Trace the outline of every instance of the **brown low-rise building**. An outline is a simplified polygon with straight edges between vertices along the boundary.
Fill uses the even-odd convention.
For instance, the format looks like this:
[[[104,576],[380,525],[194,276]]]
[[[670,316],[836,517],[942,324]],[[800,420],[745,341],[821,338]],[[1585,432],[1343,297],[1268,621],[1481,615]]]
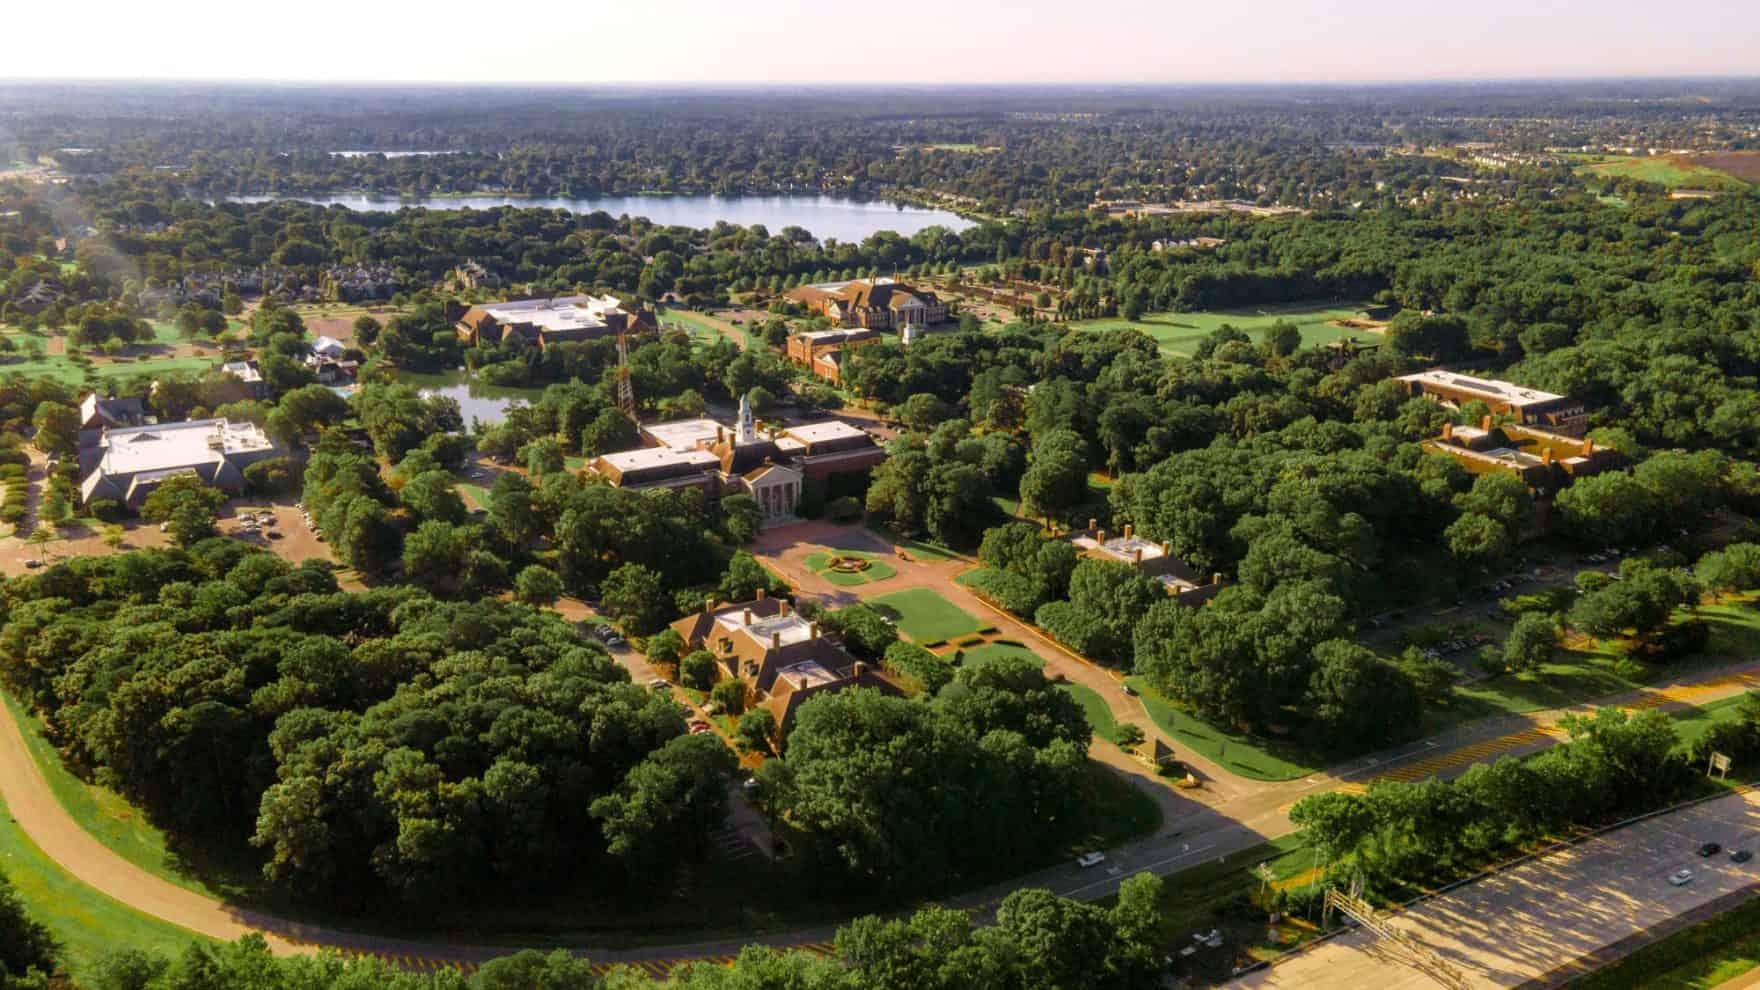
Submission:
[[[840,643],[822,633],[818,625],[793,612],[787,601],[768,597],[760,589],[754,601],[734,604],[706,602],[701,611],[672,623],[689,650],[705,649],[714,655],[724,676],[743,680],[757,700],[757,706],[770,710],[776,721],[780,738],[786,738],[801,704],[814,696],[863,685],[896,693],[896,686],[849,654]]]
[[[1185,561],[1173,555],[1168,542],[1155,543],[1137,536],[1132,525],[1125,525],[1121,536],[1109,538],[1106,531],[1098,528],[1096,520],[1090,520],[1088,532],[1072,537],[1072,543],[1087,557],[1126,565],[1162,585],[1168,594],[1181,604],[1195,607],[1206,603],[1227,585],[1221,574],[1200,575]]]
[[[1398,378],[1411,396],[1422,396],[1456,409],[1472,402],[1482,402],[1492,414],[1513,416],[1518,423],[1572,436],[1581,436],[1588,427],[1588,412],[1584,403],[1573,398],[1498,380],[1486,379],[1444,370],[1431,370]]]
[[[887,278],[875,278],[801,286],[785,294],[787,298],[802,305],[810,313],[823,316],[836,327],[878,330],[901,330],[907,326],[926,327],[946,322],[948,314],[947,306],[932,292],[914,288]]]
[[[858,348],[875,344],[887,338],[880,330],[855,328],[800,332],[790,337],[787,342],[787,354],[791,361],[808,370],[817,377],[833,384],[840,384],[842,360],[847,353]]]
[[[1489,416],[1476,427],[1445,424],[1441,436],[1424,443],[1425,449],[1452,457],[1472,473],[1506,473],[1522,479],[1536,494],[1554,494],[1578,478],[1624,467],[1626,460],[1618,451],[1598,446],[1591,440],[1519,424],[1493,426]]]
[[[648,424],[642,428],[643,448],[599,456],[589,463],[590,470],[615,486],[634,489],[698,487],[713,498],[742,493],[756,498],[768,524],[792,522],[807,480],[822,482],[837,474],[864,472],[885,459],[886,451],[865,431],[838,421],[801,425],[760,435],[748,402],[742,400],[738,426],[731,429],[706,418]]]

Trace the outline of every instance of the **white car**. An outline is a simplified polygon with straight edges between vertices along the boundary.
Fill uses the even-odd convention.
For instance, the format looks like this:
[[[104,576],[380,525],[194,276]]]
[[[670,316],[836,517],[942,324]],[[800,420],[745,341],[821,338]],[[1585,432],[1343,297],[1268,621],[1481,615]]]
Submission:
[[[1672,886],[1680,887],[1688,885],[1693,880],[1693,874],[1691,870],[1683,868],[1670,875],[1668,881]]]
[[[1081,855],[1076,862],[1079,867],[1085,869],[1097,866],[1106,861],[1106,858],[1103,852],[1093,851]]]

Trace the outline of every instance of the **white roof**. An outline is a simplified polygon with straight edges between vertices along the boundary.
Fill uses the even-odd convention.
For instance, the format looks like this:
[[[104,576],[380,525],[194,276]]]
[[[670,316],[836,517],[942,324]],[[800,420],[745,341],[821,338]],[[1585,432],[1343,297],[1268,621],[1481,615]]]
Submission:
[[[706,468],[719,463],[715,455],[707,450],[678,450],[663,447],[659,448],[645,448],[602,455],[602,460],[608,465],[626,473],[633,470],[676,464],[690,464]]]
[[[227,374],[246,382],[259,382],[263,380],[260,371],[249,362],[245,361],[231,361],[223,363],[222,370]]]
[[[719,431],[733,432],[710,418],[696,418],[648,424],[642,428],[645,433],[664,447],[679,451],[693,450],[716,439]]]
[[[552,331],[606,326],[604,315],[620,310],[620,300],[613,296],[607,295],[601,297],[579,296],[524,300],[482,304],[481,308],[501,324],[527,323]]]
[[[249,422],[233,423],[223,419],[208,419],[180,423],[109,430],[103,441],[103,455],[97,468],[108,475],[130,475],[143,472],[192,467],[215,462],[227,455],[270,450],[274,444],[260,428]]]
[[[1487,398],[1517,406],[1523,406],[1561,400],[1564,396],[1499,380],[1484,379],[1444,370],[1431,370],[1401,377],[1399,380],[1427,385],[1433,385],[1481,395]]]
[[[327,357],[339,357],[345,352],[346,348],[341,342],[327,335],[321,335],[314,342],[311,349],[316,354]]]
[[[821,442],[842,438],[867,436],[866,432],[847,423],[837,420],[830,420],[821,422],[788,427],[784,434],[806,444]]]
[[[835,683],[842,679],[816,660],[807,660],[781,668],[777,674],[778,678],[787,682],[792,689],[798,691],[804,688]]]
[[[718,625],[730,633],[742,633],[751,637],[766,648],[771,644],[773,636],[780,636],[780,645],[787,646],[814,640],[812,624],[794,612],[755,619],[750,625],[744,623],[744,609],[736,608],[718,613],[715,618]]]

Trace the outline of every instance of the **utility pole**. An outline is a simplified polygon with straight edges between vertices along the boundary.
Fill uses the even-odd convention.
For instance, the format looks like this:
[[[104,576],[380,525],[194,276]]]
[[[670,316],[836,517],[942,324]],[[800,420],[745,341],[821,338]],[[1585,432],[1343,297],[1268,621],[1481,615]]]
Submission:
[[[616,372],[617,404],[622,412],[639,425],[635,398],[628,359],[627,334],[620,329],[617,339],[618,366]]]

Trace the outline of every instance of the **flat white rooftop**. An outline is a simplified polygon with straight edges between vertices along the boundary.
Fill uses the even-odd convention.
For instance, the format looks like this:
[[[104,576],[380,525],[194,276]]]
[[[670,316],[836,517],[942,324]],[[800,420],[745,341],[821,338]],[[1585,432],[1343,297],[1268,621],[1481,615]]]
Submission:
[[[610,295],[600,297],[577,296],[513,301],[483,304],[481,308],[501,324],[528,323],[550,331],[600,327],[606,326],[603,316],[620,308],[620,300]]]
[[[715,421],[706,417],[648,424],[642,427],[643,432],[666,448],[678,451],[689,451],[715,441],[719,431],[733,432]]]
[[[1077,538],[1076,545],[1095,550],[1122,562],[1131,563],[1136,561],[1139,551],[1141,561],[1147,562],[1166,556],[1165,552],[1159,544],[1138,537],[1137,536],[1112,538],[1102,544],[1089,538]]]
[[[778,671],[778,678],[788,683],[792,690],[798,691],[806,688],[837,683],[841,678],[817,661],[803,661],[783,668]]]
[[[1561,400],[1564,396],[1499,380],[1484,379],[1458,373],[1440,370],[1431,370],[1401,377],[1400,380],[1425,385],[1432,385],[1476,394],[1515,406],[1523,406]]]
[[[749,625],[744,622],[744,612],[738,608],[717,614],[716,623],[729,633],[742,633],[753,638],[761,645],[767,647],[773,642],[773,636],[780,636],[780,645],[787,646],[811,641],[815,638],[811,623],[792,612],[786,614],[757,618]]]
[[[860,437],[867,437],[866,432],[849,424],[836,420],[826,421],[789,427],[784,431],[785,435],[807,444],[830,441],[836,439]]]
[[[265,451],[273,447],[272,442],[260,428],[248,422],[234,424],[222,418],[179,423],[108,430],[104,440],[104,453],[98,467],[107,474],[118,475],[189,467],[216,462],[226,455]]]
[[[719,463],[715,455],[705,450],[678,450],[663,447],[659,448],[645,448],[602,455],[602,459],[606,464],[626,473],[633,470],[679,464],[688,464],[705,468]]]

